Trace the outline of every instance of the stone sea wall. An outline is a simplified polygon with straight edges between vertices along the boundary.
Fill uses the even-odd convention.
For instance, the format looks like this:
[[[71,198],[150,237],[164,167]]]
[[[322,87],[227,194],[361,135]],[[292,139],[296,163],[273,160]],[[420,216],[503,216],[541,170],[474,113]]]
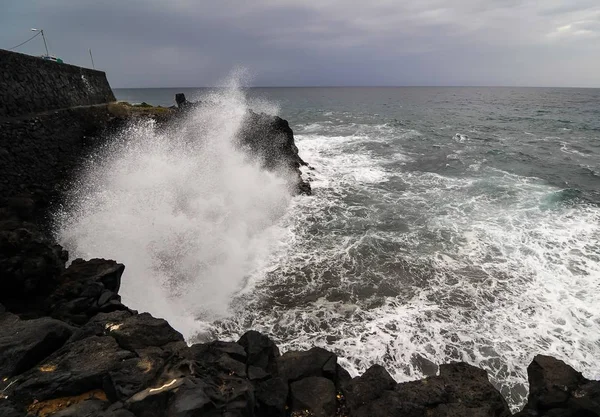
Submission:
[[[45,60],[32,56],[4,50],[0,50],[0,119],[30,115],[48,111],[79,106],[97,105],[115,101],[115,98],[104,72]]]
[[[0,50],[0,196],[7,197],[42,189],[47,193],[69,175],[84,154],[86,146],[92,137],[99,137],[112,118],[105,103],[114,102],[115,98],[104,72],[48,61],[32,56]]]

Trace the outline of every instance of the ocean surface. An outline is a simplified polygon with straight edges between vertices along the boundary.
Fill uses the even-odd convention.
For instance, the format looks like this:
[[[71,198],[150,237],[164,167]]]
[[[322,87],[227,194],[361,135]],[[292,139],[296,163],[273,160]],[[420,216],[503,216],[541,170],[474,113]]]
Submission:
[[[168,134],[157,132],[152,125],[134,126],[116,139],[120,147],[94,162],[74,189],[86,201],[65,210],[67,215],[79,220],[59,222],[58,235],[72,253],[84,256],[110,256],[126,264],[123,295],[124,302],[166,318],[191,341],[217,338],[234,339],[250,328],[269,333],[286,350],[322,346],[337,353],[341,363],[355,375],[377,362],[385,365],[399,382],[437,373],[437,364],[461,360],[485,368],[514,410],[524,405],[527,393],[526,368],[536,353],[558,356],[590,378],[600,379],[600,89],[532,88],[238,88],[235,93],[202,89],[116,89],[118,100],[171,106],[176,92],[184,92],[189,100],[221,101],[225,105],[199,110],[186,126]],[[246,108],[277,114],[290,121],[301,156],[312,166],[303,173],[312,181],[313,197],[291,197],[284,192],[276,177],[241,157],[231,158],[227,145],[239,126]]]

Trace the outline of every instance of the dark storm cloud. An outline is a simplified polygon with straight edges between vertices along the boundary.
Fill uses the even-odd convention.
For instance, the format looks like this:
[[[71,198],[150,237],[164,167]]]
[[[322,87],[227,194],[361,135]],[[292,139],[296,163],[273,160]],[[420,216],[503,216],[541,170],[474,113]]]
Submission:
[[[206,1],[176,0],[166,2],[154,0],[104,1],[20,1],[0,0],[2,4],[0,19],[0,37],[3,47],[11,47],[30,36],[29,27],[43,27],[47,33],[52,52],[75,64],[90,66],[88,48],[92,48],[97,66],[106,70],[113,86],[190,86],[219,84],[235,67],[246,67],[254,76],[253,85],[537,85],[600,86],[600,5],[594,0],[458,0],[451,2],[439,0],[404,1],[390,0],[325,0],[310,2],[304,0]],[[44,50],[40,39],[36,39],[20,49],[25,53],[39,54]]]

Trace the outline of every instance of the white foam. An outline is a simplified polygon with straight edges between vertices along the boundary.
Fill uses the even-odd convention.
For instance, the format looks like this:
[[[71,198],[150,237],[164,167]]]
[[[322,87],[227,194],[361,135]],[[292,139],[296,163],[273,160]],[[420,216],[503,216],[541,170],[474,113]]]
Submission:
[[[150,121],[135,123],[114,139],[108,148],[91,160],[72,191],[71,204],[57,215],[57,237],[73,257],[103,257],[117,260],[127,265],[120,293],[128,306],[168,319],[173,326],[189,337],[205,327],[203,323],[226,315],[232,295],[243,288],[249,273],[256,269],[268,254],[278,232],[270,227],[285,213],[291,199],[285,177],[264,171],[233,147],[233,139],[240,128],[248,107],[244,95],[233,85],[228,89],[213,93],[203,101],[210,104],[195,109],[185,121],[167,131],[160,130]]]

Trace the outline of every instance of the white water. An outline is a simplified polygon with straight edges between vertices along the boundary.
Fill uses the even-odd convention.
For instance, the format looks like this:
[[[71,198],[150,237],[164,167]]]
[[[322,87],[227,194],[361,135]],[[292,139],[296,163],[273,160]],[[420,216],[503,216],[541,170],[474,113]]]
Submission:
[[[522,177],[482,166],[483,176],[454,178],[427,173],[385,169],[386,160],[408,161],[412,158],[395,152],[382,159],[365,150],[362,145],[372,139],[364,136],[321,136],[310,133],[295,135],[303,156],[315,167],[314,198],[295,201],[290,214],[284,218],[291,231],[283,245],[271,260],[271,266],[235,318],[217,324],[216,334],[234,338],[250,326],[272,335],[280,342],[282,350],[307,349],[316,344],[338,353],[341,363],[356,376],[375,363],[385,364],[397,381],[413,380],[435,371],[435,365],[452,361],[464,361],[484,368],[516,411],[527,398],[527,367],[535,354],[549,354],[564,360],[589,378],[600,379],[600,307],[600,209],[589,205],[549,206],[548,199],[557,189],[537,179]],[[370,287],[373,273],[393,286],[398,295],[371,299],[346,302],[328,300],[329,281],[343,292],[350,293],[361,287]],[[427,219],[420,224],[409,221],[408,231],[373,227],[386,218],[392,217]],[[293,304],[271,306],[260,301],[282,287],[294,293]],[[404,191],[391,190],[385,183],[401,180],[406,187]],[[363,194],[369,195],[370,206],[348,202]],[[417,269],[407,277],[402,271],[403,261]]]
[[[71,257],[101,257],[115,259],[127,265],[120,292],[124,303],[131,307],[167,319],[188,338],[202,329],[204,324],[227,314],[232,296],[246,285],[247,278],[269,253],[278,229],[272,226],[285,211],[292,198],[284,175],[266,172],[244,154],[234,148],[233,141],[242,124],[248,105],[245,97],[234,84],[228,89],[199,99],[212,104],[199,107],[183,122],[167,131],[161,131],[150,121],[134,123],[112,140],[109,146],[91,158],[70,194],[70,203],[57,216],[56,228],[59,241],[69,250]],[[252,109],[275,111],[261,103],[252,103]]]

